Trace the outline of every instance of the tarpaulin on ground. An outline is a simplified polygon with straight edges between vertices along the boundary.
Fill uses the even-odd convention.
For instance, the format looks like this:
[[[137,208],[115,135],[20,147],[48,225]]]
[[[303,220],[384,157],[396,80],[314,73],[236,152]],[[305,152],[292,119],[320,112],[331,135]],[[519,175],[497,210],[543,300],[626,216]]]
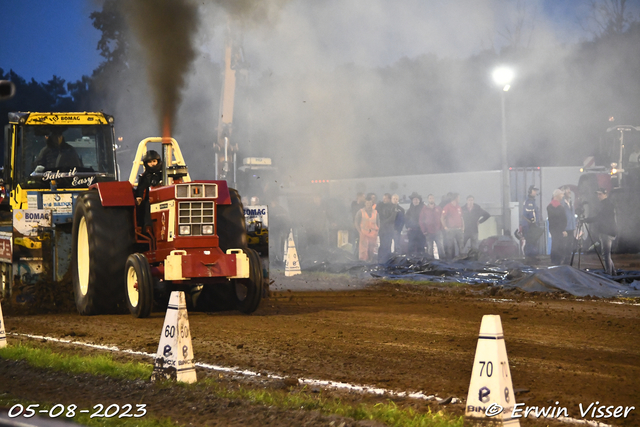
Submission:
[[[505,285],[519,288],[528,292],[547,292],[564,291],[572,295],[577,296],[612,297],[640,297],[640,282],[634,282],[627,285],[619,283],[601,275],[577,269],[570,266],[557,266],[538,270],[538,271],[522,279]]]
[[[538,268],[526,265],[516,260],[500,260],[488,262],[471,259],[441,260],[434,259],[427,255],[418,256],[404,255],[394,256],[385,264],[366,263],[359,261],[350,253],[340,249],[330,249],[316,247],[305,250],[300,256],[302,271],[318,271],[334,273],[346,273],[360,277],[372,277],[390,280],[402,280],[464,283],[474,285],[481,284],[503,286],[507,288],[517,288],[527,292],[558,292],[563,291],[575,296],[614,297],[619,296],[640,297],[640,282],[634,280],[640,277],[640,272],[622,272],[614,280],[603,272],[596,273],[577,269],[570,266],[562,266]]]
[[[468,259],[446,261],[433,259],[427,256],[402,256],[394,257],[384,264],[370,268],[370,274],[374,277],[390,279],[425,280],[439,282],[458,282],[472,284],[502,284],[524,276],[529,273],[534,273],[536,269],[513,260],[503,260],[492,263]]]
[[[617,296],[640,297],[640,282],[635,281],[630,284],[622,284],[612,280],[603,273],[598,274],[576,269],[570,266],[562,266],[539,268],[528,266],[514,260],[501,260],[490,263],[468,259],[445,261],[432,259],[428,257],[404,256],[396,256],[383,265],[369,267],[369,273],[374,277],[389,279],[424,280],[439,282],[458,282],[462,283],[500,285],[509,288],[515,287],[528,292],[554,292],[563,291],[575,296],[613,297]]]

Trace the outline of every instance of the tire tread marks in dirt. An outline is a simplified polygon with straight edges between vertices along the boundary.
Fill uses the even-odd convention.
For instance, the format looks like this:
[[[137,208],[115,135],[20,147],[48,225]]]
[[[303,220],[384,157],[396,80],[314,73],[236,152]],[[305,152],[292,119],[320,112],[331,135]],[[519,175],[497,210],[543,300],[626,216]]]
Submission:
[[[124,299],[125,285],[123,281],[125,276],[125,266],[128,256],[133,250],[134,240],[133,213],[130,207],[103,207],[97,190],[89,190],[78,197],[74,215],[72,247],[73,277],[76,304],[78,311],[81,315],[91,315],[115,312]],[[89,258],[89,285],[86,295],[82,295],[79,291],[79,281],[77,265],[78,241],[78,230],[80,221],[84,216],[88,234]]]

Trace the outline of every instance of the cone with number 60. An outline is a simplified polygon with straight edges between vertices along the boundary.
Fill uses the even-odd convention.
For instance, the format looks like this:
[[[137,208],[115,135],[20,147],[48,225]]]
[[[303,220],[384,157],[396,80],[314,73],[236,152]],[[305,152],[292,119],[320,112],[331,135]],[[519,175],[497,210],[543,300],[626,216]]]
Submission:
[[[188,317],[184,292],[178,291],[173,291],[170,297],[157,353],[151,378],[151,381],[167,379],[176,380],[181,382],[192,383],[197,381],[193,357],[193,352]]]

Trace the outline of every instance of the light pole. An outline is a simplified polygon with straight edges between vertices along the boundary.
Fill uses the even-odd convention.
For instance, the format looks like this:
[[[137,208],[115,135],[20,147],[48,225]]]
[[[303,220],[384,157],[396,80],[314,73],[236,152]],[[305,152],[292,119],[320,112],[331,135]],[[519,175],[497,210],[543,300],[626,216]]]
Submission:
[[[509,203],[510,199],[510,189],[507,150],[506,122],[505,103],[506,92],[510,89],[510,85],[514,75],[513,70],[507,67],[499,67],[494,70],[492,74],[493,79],[496,84],[501,87],[501,103],[502,125],[502,142],[501,146],[502,150],[502,181],[503,191],[502,200],[503,222],[503,235],[508,236],[511,234],[510,227],[511,224]]]

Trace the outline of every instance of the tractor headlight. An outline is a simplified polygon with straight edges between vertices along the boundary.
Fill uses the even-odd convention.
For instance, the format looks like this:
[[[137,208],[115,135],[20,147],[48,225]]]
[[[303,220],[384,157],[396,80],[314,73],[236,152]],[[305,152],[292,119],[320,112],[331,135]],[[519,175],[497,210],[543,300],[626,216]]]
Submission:
[[[202,228],[202,234],[205,235],[212,235],[213,233],[213,229],[214,229],[213,225],[203,225]]]
[[[190,235],[191,233],[191,226],[187,225],[180,225],[179,228],[179,234],[182,235]]]

